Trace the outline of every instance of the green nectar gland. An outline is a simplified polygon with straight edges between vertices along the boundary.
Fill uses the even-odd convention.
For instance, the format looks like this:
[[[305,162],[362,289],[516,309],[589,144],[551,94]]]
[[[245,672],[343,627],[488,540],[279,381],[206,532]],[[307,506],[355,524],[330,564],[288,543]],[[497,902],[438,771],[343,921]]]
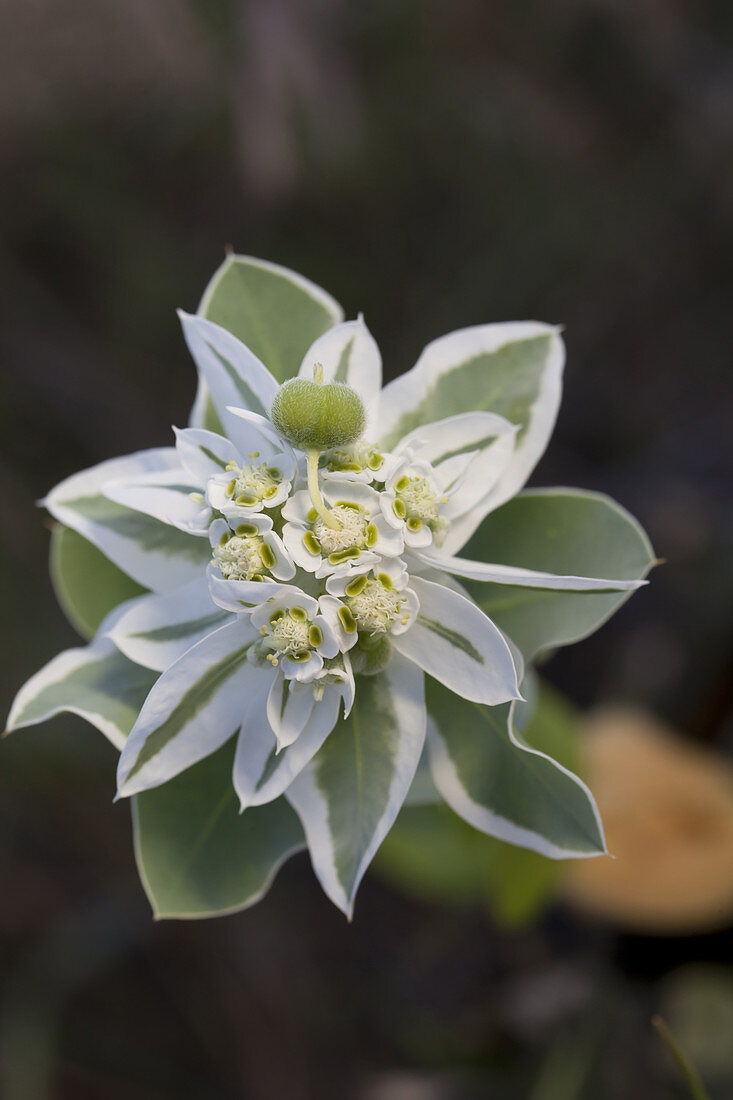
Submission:
[[[314,380],[297,378],[285,382],[276,393],[271,410],[271,418],[277,429],[292,445],[301,450],[319,452],[352,444],[361,436],[365,425],[365,411],[360,397],[352,388],[342,383],[322,383],[318,381],[319,374],[316,366]]]

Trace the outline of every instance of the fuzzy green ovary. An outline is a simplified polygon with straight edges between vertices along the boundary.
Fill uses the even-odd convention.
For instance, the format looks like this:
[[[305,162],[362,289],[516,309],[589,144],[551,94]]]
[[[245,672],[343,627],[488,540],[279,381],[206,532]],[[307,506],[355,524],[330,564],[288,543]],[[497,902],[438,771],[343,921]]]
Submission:
[[[250,581],[263,576],[275,563],[275,557],[270,547],[265,543],[261,536],[248,534],[243,536],[233,535],[213,550],[213,564],[218,567],[223,577],[228,580]]]
[[[368,521],[362,510],[338,503],[331,511],[331,515],[335,517],[339,524],[338,528],[329,527],[318,517],[313,525],[313,535],[317,539],[323,555],[341,554],[347,551],[364,549],[368,544]]]
[[[406,624],[402,609],[407,600],[398,590],[378,579],[360,577],[346,589],[345,603],[357,628],[372,634],[387,634],[397,619]]]
[[[322,634],[319,628],[309,621],[305,612],[299,607],[275,613],[268,626],[260,628],[263,639],[261,645],[266,650],[265,657],[274,667],[278,666],[280,657],[287,656],[294,661],[304,661],[308,659],[312,651],[322,640]]]
[[[386,634],[377,634],[373,635],[361,634],[356,645],[350,652],[352,668],[355,675],[375,675],[384,670],[390,662],[392,654],[392,643]]]
[[[249,506],[261,503],[265,503],[276,494],[280,484],[281,476],[279,471],[263,462],[259,464],[252,463],[239,467],[231,465],[230,469],[234,475],[227,487],[227,494],[236,503]]]

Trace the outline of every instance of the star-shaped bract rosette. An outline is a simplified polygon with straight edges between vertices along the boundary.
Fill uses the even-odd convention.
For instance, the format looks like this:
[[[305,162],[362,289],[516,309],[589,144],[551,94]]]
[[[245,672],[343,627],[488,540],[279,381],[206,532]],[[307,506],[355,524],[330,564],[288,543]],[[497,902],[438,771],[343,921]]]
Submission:
[[[240,909],[261,898],[283,860],[306,843],[325,893],[349,915],[365,870],[415,784],[485,832],[556,858],[591,856],[605,851],[598,811],[582,780],[522,738],[517,703],[536,653],[589,634],[638,587],[654,560],[648,541],[634,519],[605,497],[573,490],[522,490],[550,437],[559,404],[564,351],[559,329],[535,322],[481,325],[430,343],[411,370],[382,388],[380,352],[362,317],[346,322],[331,296],[291,271],[244,257],[230,257],[212,280],[197,315],[179,315],[200,382],[189,428],[175,429],[175,445],[111,460],[60,483],[43,502],[57,521],[53,567],[59,597],[75,622],[98,627],[88,645],[57,657],[21,689],[9,718],[11,730],[69,709],[89,719],[121,750],[117,796],[135,799],[136,851],[144,883],[158,915],[204,915]],[[280,434],[270,415],[278,386],[295,375],[356,390],[366,414],[363,435],[331,449],[310,458]]]

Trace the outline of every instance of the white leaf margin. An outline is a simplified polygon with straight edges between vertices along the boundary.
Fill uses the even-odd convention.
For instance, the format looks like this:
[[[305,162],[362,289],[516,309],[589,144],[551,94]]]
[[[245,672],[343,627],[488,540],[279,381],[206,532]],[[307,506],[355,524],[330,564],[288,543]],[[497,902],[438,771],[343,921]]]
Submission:
[[[565,848],[550,841],[541,834],[517,824],[472,799],[461,782],[438,725],[429,713],[427,723],[427,736],[432,776],[440,795],[457,814],[478,830],[503,841],[532,850],[553,860],[594,858],[608,854],[602,820],[592,792],[579,776],[547,754],[531,746],[518,735],[514,728],[514,713],[518,703],[511,703],[507,731],[511,743],[519,750],[546,760],[573,782],[587,796],[603,847],[599,851],[578,850]]]

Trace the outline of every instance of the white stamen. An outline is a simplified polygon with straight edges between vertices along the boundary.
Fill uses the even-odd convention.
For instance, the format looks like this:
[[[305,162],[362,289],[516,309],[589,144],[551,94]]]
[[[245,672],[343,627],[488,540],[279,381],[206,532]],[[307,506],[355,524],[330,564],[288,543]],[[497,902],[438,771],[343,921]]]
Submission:
[[[232,498],[234,502],[249,505],[265,502],[275,495],[280,484],[279,472],[270,468],[263,461],[260,465],[248,464],[241,467],[234,466],[232,471],[235,475],[229,485],[227,491],[228,496]]]
[[[342,505],[337,505],[331,509],[331,514],[337,518],[340,525],[337,529],[329,527],[319,518],[313,526],[313,531],[321,546],[323,552],[325,556],[354,548],[361,549],[367,546],[366,528],[369,522],[360,510]]]
[[[234,536],[222,545],[214,547],[213,552],[214,563],[220,570],[223,577],[228,580],[245,580],[249,581],[264,574],[268,569],[263,558],[263,547],[264,543],[262,537],[257,535],[242,536]]]
[[[401,616],[401,610],[407,599],[399,590],[386,586],[378,579],[368,578],[365,585],[358,594],[346,597],[346,602],[358,627],[371,633],[387,633],[397,618]]]

